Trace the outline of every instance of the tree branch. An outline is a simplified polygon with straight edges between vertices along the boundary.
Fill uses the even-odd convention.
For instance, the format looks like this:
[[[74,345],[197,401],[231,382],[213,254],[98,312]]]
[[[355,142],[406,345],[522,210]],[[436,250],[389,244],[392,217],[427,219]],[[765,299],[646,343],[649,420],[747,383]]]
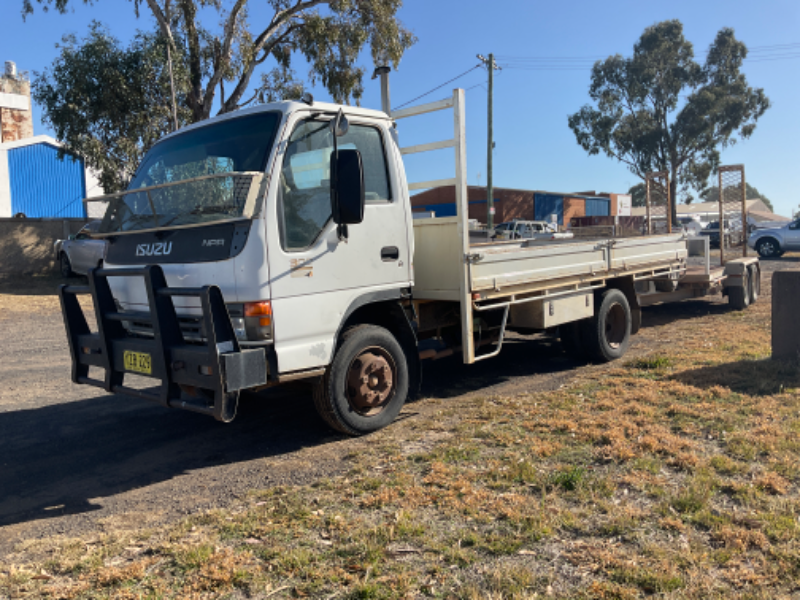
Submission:
[[[162,32],[165,36],[173,49],[175,48],[171,27],[164,13],[155,0],[147,0],[147,3],[157,21]]]
[[[286,23],[297,14],[321,4],[330,4],[331,0],[299,0],[293,7],[275,13],[269,25],[256,39],[251,49],[251,54],[254,58],[263,50],[268,40]],[[244,69],[236,86],[225,105],[220,109],[221,113],[233,110],[238,104],[248,85],[256,66],[259,64],[252,58]],[[291,26],[287,32],[291,31],[301,26]],[[277,42],[274,42],[270,46],[271,50]]]
[[[210,112],[210,108],[212,102],[216,87],[220,82],[224,74],[225,69],[228,63],[235,30],[236,21],[247,0],[237,0],[230,13],[224,27],[224,35],[222,48],[219,54],[219,59],[215,61],[214,70],[207,86],[203,101],[204,105],[209,107],[206,113]]]

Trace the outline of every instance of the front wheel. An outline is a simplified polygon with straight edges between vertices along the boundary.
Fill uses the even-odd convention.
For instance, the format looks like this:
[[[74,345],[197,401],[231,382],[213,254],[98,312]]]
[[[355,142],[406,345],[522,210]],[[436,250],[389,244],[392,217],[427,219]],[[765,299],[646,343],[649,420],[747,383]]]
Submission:
[[[772,238],[764,238],[759,240],[756,246],[756,250],[761,258],[775,258],[783,254],[777,241]]]
[[[67,254],[62,252],[59,259],[60,273],[62,277],[67,278],[72,277],[74,274],[72,270],[71,264]]]
[[[350,435],[365,435],[389,425],[396,417],[407,399],[409,386],[409,372],[406,357],[400,344],[388,330],[374,325],[359,325],[345,332],[331,364],[314,389],[314,402],[319,415],[334,429]]]
[[[629,347],[631,339],[632,319],[630,306],[624,292],[613,288],[605,291],[602,295],[597,297],[594,317],[586,320],[583,338],[587,346],[590,356],[595,360],[602,362],[609,362],[623,356]]]

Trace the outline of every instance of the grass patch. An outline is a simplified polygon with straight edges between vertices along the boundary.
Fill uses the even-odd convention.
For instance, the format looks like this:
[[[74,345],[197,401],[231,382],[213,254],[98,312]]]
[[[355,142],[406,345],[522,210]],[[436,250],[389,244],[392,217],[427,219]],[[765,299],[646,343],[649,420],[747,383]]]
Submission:
[[[649,371],[665,369],[672,366],[672,361],[669,357],[661,355],[653,355],[651,356],[643,357],[629,362],[627,366],[634,369]]]
[[[254,491],[228,509],[197,514],[160,530],[109,533],[96,539],[56,539],[23,543],[0,569],[0,598],[88,600],[98,598],[514,598],[791,597],[800,584],[800,504],[796,495],[800,469],[800,404],[798,368],[760,360],[769,354],[769,302],[762,299],[731,327],[731,315],[719,310],[643,330],[653,339],[674,339],[668,355],[656,353],[621,364],[593,366],[575,372],[569,384],[551,391],[515,388],[514,394],[422,400],[414,406],[418,414],[361,440],[343,441],[347,473],[305,486],[286,486]]]

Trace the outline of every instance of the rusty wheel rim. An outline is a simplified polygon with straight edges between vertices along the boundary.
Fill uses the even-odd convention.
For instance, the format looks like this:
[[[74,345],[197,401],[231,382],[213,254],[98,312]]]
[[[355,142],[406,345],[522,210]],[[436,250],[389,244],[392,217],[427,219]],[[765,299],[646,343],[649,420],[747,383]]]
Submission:
[[[371,347],[365,349],[355,357],[351,363],[347,373],[346,396],[350,405],[354,411],[363,416],[374,416],[382,412],[389,403],[394,395],[397,377],[395,362],[385,349],[378,347]]]
[[[619,304],[614,304],[608,311],[605,321],[605,332],[606,340],[609,346],[614,349],[618,349],[625,340],[626,326],[626,316],[624,308]]]

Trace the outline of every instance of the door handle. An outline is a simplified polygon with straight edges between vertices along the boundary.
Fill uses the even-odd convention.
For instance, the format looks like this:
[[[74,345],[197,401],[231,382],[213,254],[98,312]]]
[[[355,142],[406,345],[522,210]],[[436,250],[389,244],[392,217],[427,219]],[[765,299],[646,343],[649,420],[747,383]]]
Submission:
[[[381,260],[385,262],[389,262],[398,260],[399,256],[399,251],[398,247],[394,246],[388,246],[381,249]]]

